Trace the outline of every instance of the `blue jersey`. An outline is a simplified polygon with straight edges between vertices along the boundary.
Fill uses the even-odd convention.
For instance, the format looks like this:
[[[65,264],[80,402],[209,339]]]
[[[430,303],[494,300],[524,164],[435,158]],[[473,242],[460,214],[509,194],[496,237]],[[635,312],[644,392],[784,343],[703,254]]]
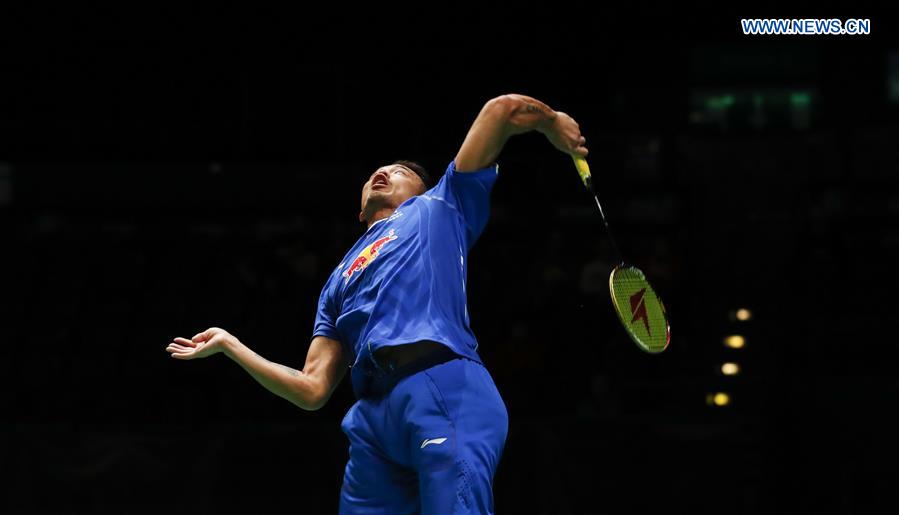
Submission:
[[[380,347],[405,344],[426,340],[442,343],[461,356],[481,362],[477,352],[477,341],[469,325],[466,297],[467,255],[486,225],[490,213],[489,195],[498,173],[498,165],[469,173],[457,173],[452,161],[438,184],[423,194],[411,198],[398,207],[392,215],[371,225],[331,274],[321,293],[312,337],[323,336],[341,341],[354,357],[352,380],[357,397],[365,388],[364,360],[373,361],[372,353]]]

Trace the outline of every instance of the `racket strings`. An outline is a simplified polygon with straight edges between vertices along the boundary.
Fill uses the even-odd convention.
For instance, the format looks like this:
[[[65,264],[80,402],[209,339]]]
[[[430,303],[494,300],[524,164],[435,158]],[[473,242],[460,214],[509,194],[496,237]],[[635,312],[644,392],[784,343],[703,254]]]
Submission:
[[[622,323],[633,340],[644,350],[651,353],[660,352],[666,348],[669,341],[669,327],[663,305],[641,271],[637,268],[628,266],[614,269],[610,278],[610,288],[615,309]]]

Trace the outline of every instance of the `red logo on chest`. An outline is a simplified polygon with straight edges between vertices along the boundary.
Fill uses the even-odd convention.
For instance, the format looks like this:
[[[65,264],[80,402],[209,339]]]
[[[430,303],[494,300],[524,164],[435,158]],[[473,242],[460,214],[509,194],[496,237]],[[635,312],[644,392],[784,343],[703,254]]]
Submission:
[[[362,250],[342,275],[345,279],[345,284],[349,281],[353,274],[358,272],[362,272],[378,255],[383,246],[397,238],[392,228],[387,235],[378,239]]]

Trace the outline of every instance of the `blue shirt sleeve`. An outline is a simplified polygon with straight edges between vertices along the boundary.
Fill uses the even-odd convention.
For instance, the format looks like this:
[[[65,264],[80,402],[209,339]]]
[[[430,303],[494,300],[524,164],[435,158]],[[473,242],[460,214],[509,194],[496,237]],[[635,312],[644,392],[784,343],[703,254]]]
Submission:
[[[489,196],[498,175],[498,168],[497,164],[476,171],[463,173],[455,171],[455,161],[452,161],[440,181],[430,190],[424,194],[440,198],[459,211],[465,225],[467,241],[469,248],[473,245],[486,226],[490,213],[490,207]]]
[[[339,313],[333,300],[332,289],[332,284],[334,280],[334,272],[326,283],[321,292],[318,304],[312,337],[323,336],[340,341],[341,339],[336,324]]]

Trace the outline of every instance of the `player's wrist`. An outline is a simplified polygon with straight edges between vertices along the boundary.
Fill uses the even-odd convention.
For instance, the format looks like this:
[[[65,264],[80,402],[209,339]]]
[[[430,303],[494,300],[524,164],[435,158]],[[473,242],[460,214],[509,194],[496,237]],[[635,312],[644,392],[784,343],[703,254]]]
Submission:
[[[548,136],[552,133],[555,133],[558,129],[556,123],[558,119],[558,115],[557,112],[547,108],[547,112],[538,120],[535,130],[543,134]]]
[[[216,351],[224,354],[230,358],[234,357],[237,351],[243,344],[235,337],[232,336],[227,338],[222,338],[218,343],[218,348]]]

